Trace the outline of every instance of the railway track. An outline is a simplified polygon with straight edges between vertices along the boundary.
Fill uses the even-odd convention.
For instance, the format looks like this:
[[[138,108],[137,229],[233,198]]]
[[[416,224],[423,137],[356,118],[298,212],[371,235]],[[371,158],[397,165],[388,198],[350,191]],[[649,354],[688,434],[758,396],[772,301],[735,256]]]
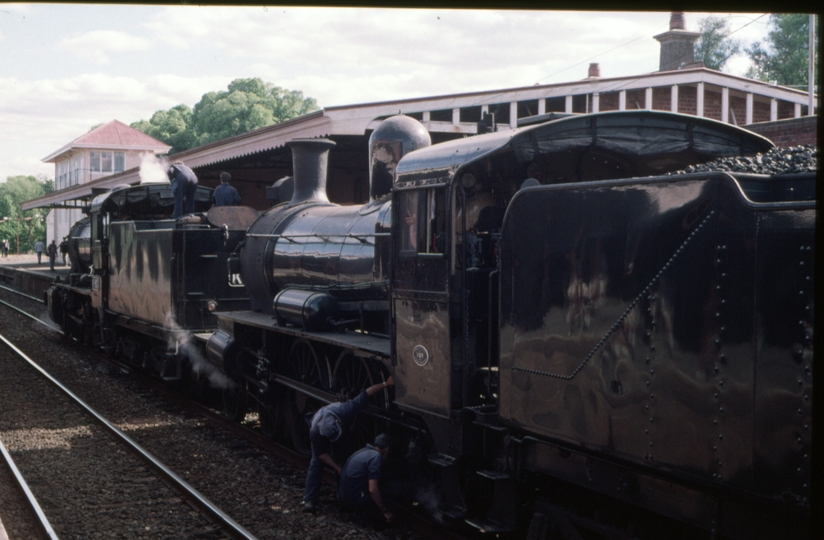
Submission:
[[[239,507],[240,515],[248,513],[249,519],[236,518],[258,537],[323,538],[345,535],[360,538],[459,538],[463,537],[441,528],[414,512],[397,515],[399,523],[384,531],[377,531],[354,524],[337,512],[331,489],[326,487],[323,495],[324,509],[316,516],[299,513],[300,498],[307,461],[276,442],[265,439],[256,429],[256,416],[250,414],[242,424],[230,422],[210,408],[189,399],[159,382],[134,371],[127,378],[120,375],[131,370],[125,365],[106,363],[111,361],[53,333],[47,340],[69,353],[86,356],[86,361],[76,361],[73,369],[115,379],[104,384],[128,385],[133,394],[184,420],[167,420],[167,423],[193,424],[195,431],[208,432],[209,443],[220,448],[216,451],[231,460],[224,466],[221,475],[233,470],[243,477],[256,477],[266,493],[251,488],[242,481],[234,483],[234,488],[217,489],[215,467],[200,467],[202,461],[219,461],[206,451],[196,454],[194,461],[185,456],[193,450],[180,450],[176,457],[164,457],[179,474],[205,491],[218,491],[209,495],[222,508]],[[26,312],[39,310],[37,300],[27,295],[11,297],[11,290],[0,293],[4,310],[15,309],[16,317],[30,321],[16,326],[50,324]],[[151,451],[161,455],[169,450],[162,440],[148,435],[150,430],[137,429],[129,432]],[[284,517],[289,518],[288,528],[272,527],[270,523]],[[334,484],[331,472],[327,478],[327,484]],[[63,365],[59,369],[73,371],[69,365]],[[244,473],[243,468],[248,466],[251,470]],[[200,534],[212,534],[204,529]],[[234,517],[236,511],[228,510]]]
[[[110,446],[112,439],[142,460],[145,467],[123,456],[112,471],[109,482],[129,484],[138,480],[148,488],[146,498],[136,504],[174,498],[163,484],[170,487],[183,503],[198,509],[208,522],[187,524],[184,530],[209,529],[212,522],[227,538],[254,539],[252,535],[150,453],[143,448],[110,421],[93,409],[59,381],[53,377],[4,336],[0,333],[0,341],[20,359],[24,361],[50,383],[47,390],[22,369],[16,369],[9,360],[11,355],[5,354],[6,373],[14,373],[13,386],[35,392],[38,400],[43,398],[57,404],[63,397],[76,411],[64,411],[68,417],[60,419],[59,423],[70,427],[20,428],[6,432],[11,443],[21,453],[30,448],[41,450],[40,441],[27,442],[28,438],[39,429],[68,434],[68,439],[89,437],[94,441],[92,446],[81,445],[80,451],[73,441],[65,439],[58,444],[68,445],[67,459],[60,459],[73,469],[86,467],[95,472],[101,451],[97,447]],[[23,473],[39,479],[41,484],[53,485],[59,477],[75,471],[62,471],[58,466],[45,473],[41,467],[36,467],[32,460],[23,456]],[[20,412],[37,406],[37,401],[29,399],[28,392],[16,392],[8,385],[2,393],[16,402]],[[21,482],[41,524],[40,528],[50,536],[55,534],[27,485]],[[117,506],[107,497],[96,494],[82,500],[81,506]],[[77,408],[95,420],[94,428],[76,414]],[[134,522],[131,517],[122,523],[123,531],[129,531]],[[82,492],[88,479],[75,484],[70,484]],[[153,481],[146,481],[146,467],[157,478]],[[47,491],[35,488],[44,498],[49,498]],[[173,511],[169,514],[188,514],[184,507],[177,512]],[[134,499],[126,499],[122,504],[135,505]],[[147,523],[144,528],[158,527],[158,523]],[[175,516],[171,528],[180,527]],[[107,528],[111,528],[118,521],[110,520]],[[107,448],[102,452],[111,455],[112,449]],[[62,392],[63,396],[57,396],[55,390]],[[23,480],[18,471],[17,478]],[[57,504],[67,504],[62,500]]]

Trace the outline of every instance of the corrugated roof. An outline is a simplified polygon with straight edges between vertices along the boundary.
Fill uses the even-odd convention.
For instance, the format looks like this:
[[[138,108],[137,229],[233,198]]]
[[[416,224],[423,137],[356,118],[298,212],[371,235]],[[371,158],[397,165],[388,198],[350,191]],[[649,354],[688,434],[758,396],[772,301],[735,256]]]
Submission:
[[[43,159],[44,162],[54,161],[57,157],[74,148],[92,148],[141,149],[150,150],[160,153],[166,153],[172,147],[154,138],[124,124],[117,120],[113,120],[79,137]]]

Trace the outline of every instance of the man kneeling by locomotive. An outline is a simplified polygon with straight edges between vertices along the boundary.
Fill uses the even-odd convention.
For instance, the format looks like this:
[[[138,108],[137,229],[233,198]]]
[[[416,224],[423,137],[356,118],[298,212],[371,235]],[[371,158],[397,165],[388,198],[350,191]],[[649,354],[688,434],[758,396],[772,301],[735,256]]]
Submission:
[[[338,440],[343,432],[343,426],[351,421],[364,407],[368,398],[373,396],[388,387],[394,386],[394,379],[390,376],[385,382],[376,384],[360,392],[358,396],[351,400],[341,403],[333,403],[319,409],[312,418],[309,434],[310,438],[312,455],[307,475],[304,496],[303,512],[315,512],[318,504],[324,464],[332,468],[337,475],[341,475],[341,468],[333,459],[331,449],[332,444]]]
[[[338,486],[338,495],[343,511],[352,512],[355,520],[362,520],[369,524],[391,523],[393,516],[387,505],[398,501],[403,491],[403,484],[399,481],[388,478],[381,478],[383,465],[393,444],[390,434],[382,433],[375,438],[373,446],[368,444],[348,458],[341,471]]]

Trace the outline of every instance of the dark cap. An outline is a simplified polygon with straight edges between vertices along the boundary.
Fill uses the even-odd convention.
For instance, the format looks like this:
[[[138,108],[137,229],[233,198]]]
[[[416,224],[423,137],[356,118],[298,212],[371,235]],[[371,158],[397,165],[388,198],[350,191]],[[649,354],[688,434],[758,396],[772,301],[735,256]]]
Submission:
[[[341,436],[342,430],[338,420],[333,414],[326,414],[320,421],[318,426],[320,435],[328,439],[332,442],[335,442]]]

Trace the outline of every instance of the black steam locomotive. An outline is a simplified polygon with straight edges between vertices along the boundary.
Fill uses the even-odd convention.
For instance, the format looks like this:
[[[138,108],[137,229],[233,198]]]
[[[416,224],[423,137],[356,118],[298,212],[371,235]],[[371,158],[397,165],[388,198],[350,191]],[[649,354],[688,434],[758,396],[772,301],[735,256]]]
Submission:
[[[119,187],[96,197],[88,210],[89,215],[76,223],[69,232],[68,249],[72,265],[68,282],[56,282],[44,294],[50,318],[69,336],[122,357],[132,364],[169,381],[187,381],[192,369],[201,374],[210,367],[203,359],[197,339],[206,340],[217,325],[216,309],[243,309],[249,307],[248,297],[239,277],[226,275],[226,261],[259,213],[248,207],[211,207],[211,189],[199,186],[195,196],[197,213],[178,220],[172,218],[174,199],[171,186],[167,183]]]
[[[538,539],[542,526],[571,527],[570,519],[606,532],[640,536],[661,516],[722,538],[810,536],[815,192],[815,174],[769,176],[743,173],[669,174],[723,156],[751,156],[771,149],[773,143],[750,132],[711,120],[654,111],[624,111],[577,116],[547,115],[525,127],[432,145],[423,125],[403,115],[386,119],[370,136],[370,202],[361,206],[339,206],[326,199],[326,162],[335,143],[322,139],[292,140],[294,195],[258,217],[244,214],[227,227],[225,218],[195,213],[194,223],[132,220],[131,201],[148,206],[169,196],[113,194],[96,199],[91,218],[91,271],[68,286],[59,284],[48,291],[51,316],[72,335],[160,364],[175,350],[157,346],[154,354],[129,336],[169,334],[168,321],[141,310],[140,288],[151,282],[155,299],[174,312],[176,324],[204,333],[218,324],[205,345],[208,362],[233,381],[223,389],[224,411],[235,420],[256,409],[264,435],[288,437],[299,451],[309,452],[306,416],[325,403],[350,397],[366,386],[393,376],[396,384],[360,416],[353,439],[366,439],[378,429],[389,429],[402,444],[407,463],[438,488],[434,510],[445,522],[466,523],[486,532],[525,530]],[[186,269],[207,260],[215,265],[195,276]],[[152,249],[165,254],[159,267],[150,267]]]

